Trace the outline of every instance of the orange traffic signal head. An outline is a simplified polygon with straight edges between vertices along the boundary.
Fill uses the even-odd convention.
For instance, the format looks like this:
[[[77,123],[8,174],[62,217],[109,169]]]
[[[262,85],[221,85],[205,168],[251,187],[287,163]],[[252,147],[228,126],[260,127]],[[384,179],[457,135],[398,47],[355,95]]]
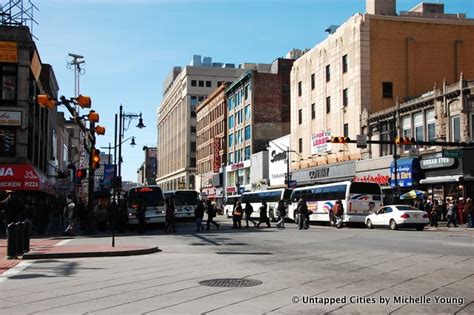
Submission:
[[[395,140],[395,144],[402,145],[407,145],[414,144],[416,143],[416,139],[412,137],[413,138],[405,137],[397,137]]]
[[[50,99],[48,95],[44,94],[42,95],[37,95],[37,101],[40,106],[44,108],[52,109],[56,105],[56,101],[52,99]]]
[[[79,95],[76,99],[77,104],[82,108],[90,108],[91,106],[91,98],[88,96]]]
[[[332,143],[348,143],[350,140],[350,138],[348,137],[333,137],[331,140]]]
[[[105,135],[106,129],[105,127],[101,126],[99,126],[99,125],[95,127],[95,132],[99,135]]]
[[[96,149],[94,149],[92,153],[92,165],[93,169],[98,169],[100,166],[100,151]]]
[[[92,110],[91,110],[88,115],[88,118],[90,122],[94,123],[99,122],[99,114],[96,112]]]

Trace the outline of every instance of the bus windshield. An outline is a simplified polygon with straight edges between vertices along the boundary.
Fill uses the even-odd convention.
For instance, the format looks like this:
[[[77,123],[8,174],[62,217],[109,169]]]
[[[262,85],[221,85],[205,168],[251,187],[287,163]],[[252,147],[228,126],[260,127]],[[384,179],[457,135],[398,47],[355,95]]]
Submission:
[[[198,193],[194,191],[176,191],[175,196],[175,206],[196,205],[199,199]]]
[[[381,189],[379,185],[375,183],[356,182],[352,182],[350,186],[350,193],[353,194],[366,194],[377,195],[381,195]]]
[[[145,187],[139,187],[130,189],[128,199],[128,208],[136,208],[141,200],[144,205],[148,207],[164,206],[164,201],[162,192],[160,187],[149,187],[143,186]]]

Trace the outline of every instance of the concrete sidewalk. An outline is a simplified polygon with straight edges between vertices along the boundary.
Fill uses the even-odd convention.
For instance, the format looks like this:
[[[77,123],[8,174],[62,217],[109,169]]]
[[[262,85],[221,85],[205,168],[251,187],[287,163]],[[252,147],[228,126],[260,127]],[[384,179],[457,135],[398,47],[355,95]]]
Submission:
[[[93,243],[90,238],[80,237],[74,238],[52,238],[32,239],[30,243],[30,252],[24,254],[16,259],[6,259],[7,249],[7,240],[4,239],[0,240],[0,274],[1,274],[17,265],[21,260],[34,259],[72,258],[93,257],[128,256],[137,255],[141,255],[159,252],[160,250],[155,246],[136,244],[116,244],[112,247],[110,238],[94,238]]]

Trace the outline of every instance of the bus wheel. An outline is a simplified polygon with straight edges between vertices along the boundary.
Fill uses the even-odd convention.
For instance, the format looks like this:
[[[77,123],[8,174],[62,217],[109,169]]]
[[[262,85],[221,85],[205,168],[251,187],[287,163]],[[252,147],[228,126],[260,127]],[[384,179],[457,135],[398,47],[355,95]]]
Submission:
[[[390,224],[390,229],[393,230],[397,230],[398,228],[397,224],[396,224],[395,220],[391,219],[393,220],[391,220],[389,226]]]

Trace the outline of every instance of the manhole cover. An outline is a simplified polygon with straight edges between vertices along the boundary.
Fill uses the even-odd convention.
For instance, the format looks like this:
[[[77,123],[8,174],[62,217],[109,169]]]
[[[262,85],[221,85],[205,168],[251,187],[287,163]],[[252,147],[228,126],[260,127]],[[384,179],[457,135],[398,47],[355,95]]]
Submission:
[[[215,279],[207,280],[199,282],[200,285],[214,287],[250,287],[260,285],[262,284],[262,281],[251,279],[229,278],[226,278],[222,279]]]

